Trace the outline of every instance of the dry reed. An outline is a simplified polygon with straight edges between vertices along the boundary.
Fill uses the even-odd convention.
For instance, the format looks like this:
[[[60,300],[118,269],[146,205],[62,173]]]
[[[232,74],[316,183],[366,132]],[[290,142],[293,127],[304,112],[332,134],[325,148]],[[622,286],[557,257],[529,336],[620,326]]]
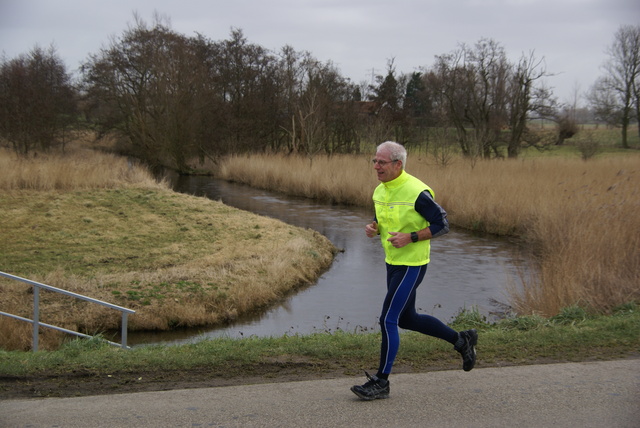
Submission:
[[[523,238],[535,252],[535,276],[519,279],[520,285],[511,290],[511,303],[519,313],[537,313],[548,316],[556,314],[561,308],[576,304],[602,311],[640,298],[640,201],[638,186],[640,170],[640,156],[632,154],[628,156],[606,156],[586,162],[576,158],[537,158],[517,160],[496,160],[471,163],[459,160],[446,167],[432,165],[425,159],[408,157],[407,171],[421,178],[435,190],[436,198],[448,212],[451,223],[468,229]],[[377,182],[367,157],[347,156],[315,157],[312,162],[306,157],[266,156],[235,156],[228,159],[218,170],[222,178],[276,191],[341,203],[369,206],[371,193]]]
[[[146,168],[139,167],[135,161],[116,155],[88,150],[79,150],[64,155],[59,153],[41,154],[30,157],[18,156],[13,152],[0,148],[0,190],[75,190],[99,188],[111,188],[131,186],[150,188],[167,188],[166,183],[158,182]]]
[[[228,157],[216,170],[216,175],[220,178],[278,192],[336,203],[340,203],[361,206],[367,204],[370,199],[369,191],[376,183],[376,179],[368,169],[369,159],[361,156],[345,155],[328,157],[324,156],[318,156],[311,159],[307,157],[278,155],[259,156],[245,155]]]

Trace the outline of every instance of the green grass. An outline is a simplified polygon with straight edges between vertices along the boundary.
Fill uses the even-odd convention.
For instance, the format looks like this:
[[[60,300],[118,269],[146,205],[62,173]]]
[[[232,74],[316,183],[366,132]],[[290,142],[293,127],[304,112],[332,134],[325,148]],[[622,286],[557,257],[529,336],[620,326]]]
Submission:
[[[0,261],[18,275],[50,272],[53,266],[63,266],[69,273],[92,276],[99,272],[130,271],[142,270],[176,264],[206,254],[208,247],[204,245],[193,245],[194,242],[216,242],[219,225],[213,224],[213,215],[202,210],[177,209],[182,204],[186,204],[190,198],[173,192],[132,188],[134,189],[94,190],[62,193],[54,192],[31,194],[0,194],[1,212],[5,215],[3,249],[0,253]],[[185,243],[191,243],[188,251],[180,251]]]
[[[632,150],[622,148],[620,128],[608,129],[604,126],[596,127],[592,125],[580,125],[577,134],[570,138],[565,140],[562,145],[547,145],[542,150],[532,147],[527,147],[522,150],[520,154],[520,158],[543,157],[559,157],[578,158],[582,156],[580,146],[586,144],[595,144],[598,148],[595,156],[619,155],[622,154],[632,156],[640,154],[638,150],[640,147],[640,137],[638,134],[637,127],[631,126],[628,132],[628,143]]]
[[[198,326],[213,325],[273,303],[293,289],[311,282],[330,265],[335,249],[328,239],[311,230],[291,226],[271,218],[232,208],[220,202],[157,188],[124,187],[115,189],[91,189],[56,191],[18,190],[0,191],[0,270],[107,302],[127,307],[137,312],[128,319],[131,330],[165,330],[180,326]],[[116,311],[105,313],[100,306],[79,305],[73,299],[45,292],[41,307],[41,319],[50,324],[89,334],[119,328],[120,318]],[[5,312],[26,317],[31,304],[26,285],[0,278],[0,307]],[[27,350],[23,333],[4,319],[0,319],[0,348]],[[59,335],[49,329],[41,335],[40,349],[54,349],[59,343]]]
[[[519,158],[557,157],[574,158],[578,158],[582,156],[577,145],[585,141],[586,140],[576,140],[569,143],[570,140],[566,140],[569,142],[560,146],[552,146],[546,147],[543,151],[532,147],[524,148],[521,152]],[[640,151],[632,149],[632,150],[622,148],[617,146],[605,144],[600,144],[596,156],[620,155],[622,154],[632,156],[636,156],[640,155]],[[634,147],[639,147],[639,145],[635,143]]]
[[[186,345],[172,346],[153,345],[125,350],[107,344],[99,339],[80,339],[69,342],[56,351],[25,352],[13,351],[0,351],[0,376],[61,375],[82,372],[98,375],[165,373],[181,373],[204,368],[223,377],[241,377],[262,372],[277,377],[277,368],[300,363],[313,374],[327,371],[354,374],[363,369],[373,370],[377,364],[380,339],[380,333],[359,334],[337,331],[303,336],[285,336],[277,338],[217,338]],[[479,332],[478,367],[508,364],[523,364],[637,357],[640,352],[640,308],[633,303],[619,308],[611,315],[591,315],[578,307],[567,308],[559,315],[549,319],[533,316],[506,319],[492,324],[484,322],[479,314],[473,311],[460,314],[452,324],[455,329],[477,328]],[[459,357],[446,342],[412,332],[402,333],[401,346],[396,365],[404,371],[410,370],[419,371],[459,367]]]

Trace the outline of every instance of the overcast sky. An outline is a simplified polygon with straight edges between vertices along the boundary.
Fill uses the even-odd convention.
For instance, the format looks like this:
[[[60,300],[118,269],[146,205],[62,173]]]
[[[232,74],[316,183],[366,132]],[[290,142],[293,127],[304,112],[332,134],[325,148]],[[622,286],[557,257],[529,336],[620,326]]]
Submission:
[[[514,63],[523,54],[533,51],[538,59],[544,58],[547,72],[557,75],[546,79],[560,101],[571,101],[576,88],[585,92],[602,73],[601,65],[608,58],[605,52],[621,25],[640,25],[640,0],[180,0],[0,0],[0,50],[8,59],[27,52],[37,45],[45,49],[52,44],[71,72],[91,54],[108,45],[111,36],[119,37],[133,21],[134,12],[151,24],[155,12],[169,19],[173,30],[190,37],[199,32],[215,41],[228,39],[232,28],[241,29],[249,42],[276,51],[288,44],[298,51],[309,51],[318,60],[333,62],[344,76],[356,83],[371,79],[372,73],[385,74],[389,58],[393,58],[397,73],[410,73],[433,65],[435,56],[451,52],[462,43],[472,45],[482,38],[490,38],[500,43]]]

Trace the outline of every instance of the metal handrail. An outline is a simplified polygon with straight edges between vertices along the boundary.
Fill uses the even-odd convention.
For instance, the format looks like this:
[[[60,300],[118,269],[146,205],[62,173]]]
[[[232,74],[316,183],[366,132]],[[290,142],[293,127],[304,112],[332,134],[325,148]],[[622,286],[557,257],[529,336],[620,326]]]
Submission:
[[[105,306],[122,312],[121,339],[121,343],[119,344],[113,342],[107,341],[108,343],[128,349],[127,342],[127,333],[128,315],[136,312],[133,310],[105,302],[75,293],[31,280],[6,273],[0,271],[0,276],[30,284],[34,287],[34,297],[33,320],[10,314],[0,311],[0,315],[8,316],[8,317],[22,321],[33,323],[33,328],[32,349],[34,352],[38,351],[38,342],[39,326],[50,328],[77,336],[90,338],[92,336],[48,324],[39,321],[39,289],[41,288],[76,298]]]

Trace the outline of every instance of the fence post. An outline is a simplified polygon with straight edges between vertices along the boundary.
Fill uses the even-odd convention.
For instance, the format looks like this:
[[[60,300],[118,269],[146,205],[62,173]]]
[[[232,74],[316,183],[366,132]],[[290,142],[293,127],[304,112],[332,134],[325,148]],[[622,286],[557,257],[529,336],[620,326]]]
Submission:
[[[135,311],[127,308],[122,307],[58,288],[23,278],[0,271],[0,276],[19,281],[29,284],[33,286],[33,319],[29,319],[0,311],[0,316],[7,316],[14,319],[32,323],[32,349],[34,352],[38,351],[39,345],[39,328],[41,324],[45,327],[66,333],[82,337],[92,337],[88,335],[49,324],[39,322],[39,292],[41,288],[47,290],[112,308],[122,312],[122,336],[123,340],[121,346],[127,350],[128,313],[135,313]],[[119,345],[115,343],[108,341],[107,342],[113,345]]]
[[[128,320],[128,313],[127,313],[123,311],[122,314],[121,338],[121,344],[122,348],[127,349],[127,338],[128,326],[127,328]]]
[[[34,285],[33,294],[34,292],[34,299],[33,308],[34,312],[33,317],[33,328],[32,347],[34,352],[38,352],[39,328],[39,287]]]

